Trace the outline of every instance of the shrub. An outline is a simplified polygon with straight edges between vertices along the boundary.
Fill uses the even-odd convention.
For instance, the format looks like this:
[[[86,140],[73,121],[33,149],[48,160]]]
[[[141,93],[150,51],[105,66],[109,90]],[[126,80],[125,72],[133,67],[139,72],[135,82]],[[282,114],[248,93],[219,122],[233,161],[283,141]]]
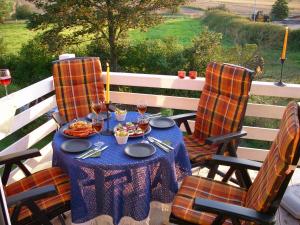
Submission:
[[[184,53],[184,49],[182,45],[178,43],[177,39],[170,38],[160,40],[146,40],[133,45],[129,45],[126,49],[124,47],[124,53],[122,57],[120,57],[119,63],[122,69],[129,72],[147,73],[160,74],[177,74],[178,69],[179,70],[184,68],[187,62]]]
[[[273,20],[280,20],[284,19],[288,17],[289,11],[288,2],[285,0],[277,0],[273,5],[272,7],[271,14]]]
[[[40,37],[38,36],[30,41],[25,45],[22,46],[18,59],[15,66],[15,72],[14,79],[17,84],[28,85],[48,77],[51,73],[51,63],[55,58],[50,54],[47,46],[41,43]]]
[[[203,32],[200,33],[198,37],[196,37],[193,41],[193,46],[189,49],[187,50],[187,54],[186,54],[189,62],[188,69],[190,70],[194,70],[199,71],[200,75],[204,75],[207,64],[212,61],[216,61],[218,60],[221,47],[222,34],[211,31],[209,31],[206,27]]]
[[[33,13],[33,12],[29,5],[17,5],[16,10],[16,11],[15,15],[16,19],[29,19]]]
[[[208,11],[204,19],[204,23],[208,25],[210,29],[220,32],[234,40],[235,44],[243,45],[248,43],[255,44],[266,47],[270,47],[279,49],[282,45],[282,40],[284,36],[285,29],[281,26],[276,25],[268,23],[257,22],[253,22],[246,18],[227,12],[217,10],[215,11]]]

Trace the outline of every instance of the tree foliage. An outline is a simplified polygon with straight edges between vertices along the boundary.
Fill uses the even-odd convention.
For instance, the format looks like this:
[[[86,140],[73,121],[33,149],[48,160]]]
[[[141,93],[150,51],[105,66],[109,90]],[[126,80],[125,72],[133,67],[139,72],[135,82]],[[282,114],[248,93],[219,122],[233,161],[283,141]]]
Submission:
[[[11,0],[0,0],[0,23],[3,23],[5,18],[8,17],[12,10],[13,6],[13,1]]]
[[[276,0],[272,7],[271,14],[274,20],[281,20],[287,18],[289,13],[289,9],[287,0]]]
[[[29,25],[33,28],[40,28],[44,30],[43,39],[50,46],[52,50],[59,51],[65,46],[73,44],[77,44],[87,40],[93,39],[99,42],[107,42],[110,49],[110,58],[113,70],[117,69],[117,59],[118,47],[126,35],[128,30],[138,28],[145,29],[158,23],[162,18],[157,10],[164,9],[173,8],[185,2],[185,0],[96,0],[50,0],[46,1],[42,0],[29,0],[45,13],[36,15],[31,20]]]

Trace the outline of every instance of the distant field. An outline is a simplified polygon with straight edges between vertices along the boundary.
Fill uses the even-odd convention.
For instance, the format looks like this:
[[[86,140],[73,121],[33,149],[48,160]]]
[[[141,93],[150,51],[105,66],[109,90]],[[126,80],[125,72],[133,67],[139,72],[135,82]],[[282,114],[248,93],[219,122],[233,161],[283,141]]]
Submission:
[[[221,4],[225,4],[227,8],[231,11],[241,15],[248,16],[253,12],[255,0],[191,0],[189,4],[187,5],[194,7],[203,9],[207,9],[209,7],[213,7],[217,6]],[[256,9],[258,10],[262,10],[266,13],[269,13],[273,4],[276,0],[256,0]],[[300,0],[290,0],[289,3],[290,12],[290,16],[300,16]]]
[[[173,37],[178,39],[181,44],[186,45],[190,45],[193,38],[202,31],[203,27],[203,25],[200,19],[196,18],[192,18],[178,17],[180,18],[168,19],[162,24],[155,27],[151,28],[146,32],[142,32],[138,30],[134,30],[130,31],[129,36],[130,39],[134,41],[141,41],[147,39],[160,39],[164,37]]]
[[[28,42],[28,40],[32,39],[34,37],[35,33],[34,31],[31,31],[26,28],[26,26],[25,22],[22,22],[18,23],[12,23],[0,24],[0,36],[4,37],[4,42],[7,47],[7,53],[12,53],[17,54],[19,51],[22,45]]]

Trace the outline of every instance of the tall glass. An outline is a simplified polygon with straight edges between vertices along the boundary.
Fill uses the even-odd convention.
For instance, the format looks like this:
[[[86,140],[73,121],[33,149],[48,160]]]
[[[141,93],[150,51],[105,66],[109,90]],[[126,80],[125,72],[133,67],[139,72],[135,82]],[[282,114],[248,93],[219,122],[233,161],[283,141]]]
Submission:
[[[147,102],[144,100],[140,100],[139,102],[138,100],[137,109],[141,116],[143,116],[147,110]]]
[[[10,71],[7,69],[0,69],[0,85],[4,86],[5,88],[6,95],[8,95],[8,92],[7,87],[11,82],[11,78]]]
[[[97,142],[93,144],[97,147],[100,148],[102,148],[100,147],[104,145],[104,142],[101,141],[101,131],[103,130],[104,124],[104,120],[102,116],[97,115],[92,118],[92,125],[93,129],[97,132],[98,137],[99,137]]]
[[[138,117],[138,126],[143,132],[143,138],[141,142],[143,143],[147,143],[149,142],[145,140],[145,134],[149,128],[149,119],[150,121],[149,117],[145,116],[142,116]]]

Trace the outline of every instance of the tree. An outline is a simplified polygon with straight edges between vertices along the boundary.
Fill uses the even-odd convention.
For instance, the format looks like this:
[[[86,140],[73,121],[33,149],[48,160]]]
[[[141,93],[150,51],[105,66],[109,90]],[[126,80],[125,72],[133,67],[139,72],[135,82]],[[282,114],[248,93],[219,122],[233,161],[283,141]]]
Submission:
[[[13,2],[10,0],[0,0],[0,23],[3,23],[5,18],[9,15],[12,10],[13,6]]]
[[[44,14],[35,14],[30,21],[29,25],[33,28],[40,28],[44,30],[43,39],[54,50],[62,49],[64,46],[74,44],[93,39],[101,42],[105,41],[109,44],[111,67],[115,72],[117,68],[117,56],[119,47],[126,36],[128,30],[138,28],[145,29],[160,22],[162,18],[158,10],[173,8],[185,2],[187,0],[66,0],[31,0]]]
[[[272,7],[271,14],[274,20],[280,20],[284,19],[288,17],[289,11],[288,2],[285,0],[277,0],[273,5]]]

